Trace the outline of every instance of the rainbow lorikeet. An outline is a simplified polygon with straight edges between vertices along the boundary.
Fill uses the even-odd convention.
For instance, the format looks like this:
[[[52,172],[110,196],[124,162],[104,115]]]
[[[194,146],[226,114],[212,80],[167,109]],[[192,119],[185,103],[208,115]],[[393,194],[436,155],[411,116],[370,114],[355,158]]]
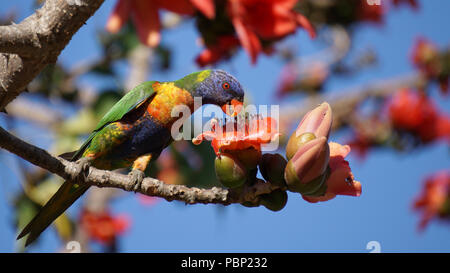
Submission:
[[[171,82],[148,81],[137,86],[128,93],[107,112],[79,150],[61,155],[72,161],[76,161],[102,169],[111,170],[121,168],[132,167],[131,175],[138,187],[144,176],[144,171],[151,160],[155,160],[159,155],[173,140],[171,133],[171,126],[178,118],[171,116],[172,109],[178,105],[187,105],[194,112],[194,97],[201,97],[204,104],[212,104],[220,106],[226,114],[230,114],[229,110],[234,108],[228,105],[242,105],[244,93],[240,83],[232,76],[225,71],[217,70],[205,70],[190,74],[181,79]],[[18,236],[18,240],[28,234],[26,242],[27,246],[36,239],[53,221],[76,201],[89,187],[88,185],[79,185],[66,181]]]

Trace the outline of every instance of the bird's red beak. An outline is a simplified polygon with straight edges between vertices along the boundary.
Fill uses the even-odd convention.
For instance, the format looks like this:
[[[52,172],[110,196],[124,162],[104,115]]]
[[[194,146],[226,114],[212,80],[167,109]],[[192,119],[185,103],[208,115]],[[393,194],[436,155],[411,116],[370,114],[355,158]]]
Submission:
[[[224,111],[223,112],[232,117],[234,117],[238,115],[242,109],[243,107],[243,102],[241,102],[233,98],[231,102],[224,105],[220,108]]]

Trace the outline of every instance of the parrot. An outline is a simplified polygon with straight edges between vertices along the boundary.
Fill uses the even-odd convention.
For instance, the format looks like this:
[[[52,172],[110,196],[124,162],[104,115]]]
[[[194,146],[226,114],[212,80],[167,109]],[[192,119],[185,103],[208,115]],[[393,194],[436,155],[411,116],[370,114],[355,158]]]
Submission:
[[[138,85],[120,99],[102,118],[96,127],[77,151],[62,154],[61,157],[80,164],[83,170],[90,166],[100,169],[109,170],[131,167],[130,175],[132,179],[135,191],[139,186],[144,177],[144,172],[150,162],[156,160],[162,151],[175,140],[171,137],[171,127],[178,118],[171,115],[172,109],[178,105],[185,105],[194,112],[194,97],[201,97],[203,104],[211,104],[219,106],[227,114],[231,116],[238,115],[239,107],[243,105],[244,93],[242,86],[236,78],[225,71],[216,69],[210,69],[192,73],[178,80],[165,82],[147,81]],[[27,235],[25,247],[31,243],[58,217],[86,192],[90,186],[78,184],[66,180],[56,192],[21,232],[16,239],[19,239]]]

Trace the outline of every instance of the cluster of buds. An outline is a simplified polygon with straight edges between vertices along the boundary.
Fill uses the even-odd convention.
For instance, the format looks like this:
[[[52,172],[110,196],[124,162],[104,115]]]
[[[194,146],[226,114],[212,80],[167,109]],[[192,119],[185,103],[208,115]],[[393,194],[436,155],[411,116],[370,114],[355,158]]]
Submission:
[[[332,122],[332,112],[328,103],[323,103],[313,110],[307,113],[295,131],[291,136],[286,147],[286,157],[289,160],[285,170],[285,179],[289,190],[300,193],[305,200],[309,202],[327,201],[333,198],[337,195],[344,195],[359,196],[361,193],[361,184],[353,179],[353,175],[349,166],[348,162],[344,159],[350,151],[350,147],[346,145],[343,146],[337,143],[332,142],[328,143],[328,138],[330,133]]]
[[[264,118],[258,116],[253,119],[239,118],[238,122],[230,121],[221,127],[216,119],[211,120],[211,130],[203,133],[193,139],[193,143],[198,145],[205,139],[210,141],[216,155],[215,162],[215,170],[217,178],[223,186],[234,189],[238,191],[244,189],[245,186],[250,186],[258,182],[265,182],[256,177],[258,171],[258,167],[266,180],[272,183],[278,183],[279,189],[263,195],[259,196],[259,203],[271,210],[276,211],[281,210],[285,205],[287,201],[287,192],[281,188],[286,188],[283,177],[284,167],[287,161],[280,155],[262,154],[261,150],[263,144],[268,144],[277,140],[279,136],[276,121],[272,118],[268,117]],[[242,205],[252,206],[256,204],[244,203]],[[276,166],[274,169],[268,166]]]
[[[218,180],[226,187],[239,190],[257,183],[270,183],[273,191],[267,194],[260,195],[257,203],[242,203],[247,206],[263,205],[270,210],[277,211],[282,209],[287,201],[287,191],[300,193],[305,200],[312,203],[329,200],[338,195],[360,196],[361,192],[361,184],[354,179],[348,162],[344,159],[350,151],[350,146],[332,142],[328,143],[332,120],[332,112],[328,103],[324,103],[306,114],[296,130],[290,138],[286,148],[286,154],[287,160],[280,154],[261,153],[261,145],[276,140],[279,135],[275,121],[270,117],[262,119],[255,123],[245,123],[243,130],[226,130],[227,125],[219,127],[212,126],[223,130],[214,130],[203,133],[193,140],[193,144],[199,144],[204,138],[209,138],[216,154],[215,169]],[[256,177],[258,169],[265,180]]]

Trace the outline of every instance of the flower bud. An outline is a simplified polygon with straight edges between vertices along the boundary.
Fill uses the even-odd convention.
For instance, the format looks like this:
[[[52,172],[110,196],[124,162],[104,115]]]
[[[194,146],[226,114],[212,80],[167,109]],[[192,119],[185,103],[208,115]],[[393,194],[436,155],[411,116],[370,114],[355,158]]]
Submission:
[[[340,145],[339,143],[329,142],[330,155],[329,164],[330,173],[326,180],[326,190],[324,194],[320,195],[305,195],[301,196],[307,201],[313,203],[327,201],[332,199],[339,195],[360,196],[362,191],[362,187],[360,182],[354,180],[349,163],[344,159],[350,151],[350,147],[347,145]]]
[[[287,144],[286,149],[286,157],[287,157],[289,161],[295,154],[300,147],[306,143],[316,138],[316,136],[312,133],[304,133],[298,136],[294,133],[295,134],[292,134]]]
[[[240,162],[229,155],[222,154],[221,156],[216,157],[215,162],[215,169],[216,175],[219,181],[226,187],[231,188],[235,188],[243,185],[246,180],[247,176],[246,170]]]
[[[293,157],[288,163],[285,170],[285,179],[288,186],[289,190],[302,193],[303,194],[312,194],[319,190],[324,182],[320,177],[324,174],[328,166],[330,152],[326,137],[322,135],[322,137],[312,140],[301,146]]]
[[[331,129],[332,121],[332,111],[330,106],[326,101],[314,109],[310,111],[305,115],[295,131],[291,136],[287,145],[286,150],[286,154],[289,161],[297,150],[305,143],[315,138],[319,138],[323,136],[328,138]]]
[[[285,159],[279,154],[271,154],[267,153],[262,156],[260,166],[260,171],[265,180],[269,181],[271,183],[283,187],[287,185],[284,178],[284,171],[286,167],[287,163],[286,159]]]
[[[225,152],[241,162],[243,166],[244,167],[249,171],[255,169],[259,163],[261,159],[261,151],[251,147],[248,148],[243,150],[229,150]]]
[[[320,137],[324,136],[328,138],[331,129],[332,121],[332,111],[330,106],[326,101],[314,109],[308,112],[304,117],[300,123],[296,130],[296,134],[299,135],[307,132],[314,133],[315,137]]]
[[[284,208],[287,202],[288,196],[286,192],[287,191],[280,190],[276,190],[268,194],[261,195],[260,198],[260,203],[268,209],[274,211],[278,211]]]

